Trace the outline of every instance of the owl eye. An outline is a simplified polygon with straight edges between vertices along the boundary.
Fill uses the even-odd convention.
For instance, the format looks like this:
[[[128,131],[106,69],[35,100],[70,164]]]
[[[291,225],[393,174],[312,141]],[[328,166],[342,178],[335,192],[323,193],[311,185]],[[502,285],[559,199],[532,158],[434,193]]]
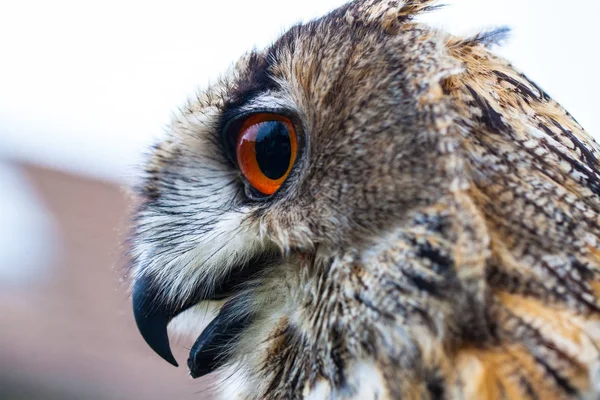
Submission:
[[[239,132],[236,143],[236,157],[241,172],[253,188],[265,195],[270,195],[276,192],[288,176],[295,162],[297,150],[297,138],[295,129],[291,120],[281,115],[268,113],[259,113],[248,117],[244,122]]]

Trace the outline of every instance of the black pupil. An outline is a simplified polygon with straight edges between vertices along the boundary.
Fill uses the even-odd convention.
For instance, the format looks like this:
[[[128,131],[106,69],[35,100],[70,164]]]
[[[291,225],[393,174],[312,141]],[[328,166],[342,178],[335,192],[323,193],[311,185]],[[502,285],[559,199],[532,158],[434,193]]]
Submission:
[[[279,121],[268,121],[260,124],[255,143],[256,159],[259,166],[264,175],[273,180],[281,178],[287,171],[289,167],[291,158],[291,149],[290,136],[287,128],[285,124]]]

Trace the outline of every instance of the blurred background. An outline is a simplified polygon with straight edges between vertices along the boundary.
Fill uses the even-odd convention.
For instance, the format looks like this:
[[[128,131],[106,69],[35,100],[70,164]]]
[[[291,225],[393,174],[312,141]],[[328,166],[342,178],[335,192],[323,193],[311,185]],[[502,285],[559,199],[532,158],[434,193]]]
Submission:
[[[246,50],[267,45],[292,24],[316,17],[342,4],[344,0],[163,1],[22,1],[1,3],[0,9],[0,399],[207,399],[209,380],[192,381],[184,368],[175,369],[155,356],[136,332],[122,268],[121,241],[126,237],[130,204],[128,192],[145,148],[160,136],[173,110],[198,88],[207,84]],[[507,0],[446,0],[447,7],[421,19],[459,34],[474,33],[481,29],[506,25],[513,29],[511,39],[499,51],[563,104],[591,134],[600,134],[597,97],[600,92],[600,81],[595,76],[600,60],[599,1]],[[180,362],[187,357],[184,343],[174,345]]]

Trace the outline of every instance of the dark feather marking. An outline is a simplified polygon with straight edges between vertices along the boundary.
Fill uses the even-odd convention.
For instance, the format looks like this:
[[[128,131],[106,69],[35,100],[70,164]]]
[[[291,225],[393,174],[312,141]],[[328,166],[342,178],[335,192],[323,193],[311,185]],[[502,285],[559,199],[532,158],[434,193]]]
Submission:
[[[242,106],[260,93],[265,92],[270,89],[274,89],[276,85],[269,75],[269,59],[262,54],[255,51],[250,54],[245,72],[237,81],[234,87],[228,92],[228,96],[225,102],[225,107],[224,114],[226,115],[228,110],[234,110]]]
[[[537,100],[541,100],[541,94],[536,94],[529,88],[524,84],[516,79],[505,74],[499,71],[495,70],[494,73],[496,75],[501,79],[499,80],[505,81],[516,87],[516,89],[521,95],[526,96],[532,99]]]
[[[335,385],[339,388],[343,388],[347,386],[347,380],[346,376],[344,372],[347,366],[343,354],[343,350],[344,337],[343,333],[340,333],[338,329],[333,329],[331,333],[331,339],[332,347],[330,356],[335,366],[335,374],[334,381]]]
[[[528,397],[533,400],[539,400],[539,397],[536,392],[530,381],[523,376],[520,376],[519,381],[520,386],[524,389],[525,392]]]
[[[283,382],[283,378],[289,371],[291,367],[295,365],[298,357],[298,349],[304,349],[306,344],[301,335],[294,326],[288,324],[285,329],[278,337],[282,337],[281,342],[276,348],[271,349],[271,355],[268,362],[264,363],[263,372],[275,374],[269,378],[270,382],[268,387],[265,392],[271,396],[276,396],[278,392],[288,385],[292,390],[288,393],[298,393],[298,386],[300,382],[299,368],[296,375],[289,382]]]
[[[444,293],[442,286],[439,282],[434,282],[416,274],[410,274],[406,273],[405,275],[417,289],[428,292],[430,294],[435,297],[443,297]]]
[[[534,82],[529,79],[525,74],[520,73],[519,76],[522,78],[537,90],[540,94],[543,101],[547,101],[551,100],[550,96],[543,90],[542,91],[541,87]]]
[[[551,122],[565,134],[581,152],[584,160],[589,167],[595,172],[598,167],[598,160],[594,154],[574,135],[572,131],[566,129],[557,121],[552,119]]]
[[[490,130],[490,131],[495,133],[500,134],[511,130],[502,120],[502,115],[493,109],[493,107],[484,99],[472,88],[466,84],[466,87],[469,91],[474,99],[475,102],[482,112],[480,119]]]
[[[552,353],[563,361],[572,365],[575,363],[566,353],[559,349],[552,343],[547,341],[545,337],[541,334],[539,330],[527,322],[517,315],[506,309],[506,310],[518,323],[523,329],[522,335],[532,341],[534,346],[541,346]],[[546,358],[539,355],[534,351],[530,351],[530,353],[537,363],[543,366],[543,367],[555,381],[560,388],[566,393],[571,396],[577,396],[579,393],[577,389],[571,385],[568,379],[562,376],[559,371],[546,360]]]
[[[553,153],[557,155],[562,159],[569,163],[573,169],[585,176],[587,185],[596,195],[600,195],[600,182],[596,174],[595,170],[595,166],[587,164],[588,168],[585,166],[578,160],[571,158],[569,155],[562,152],[555,147],[546,140],[542,139],[542,141]],[[592,168],[591,172],[589,168]]]
[[[438,371],[434,371],[429,373],[426,379],[426,387],[431,399],[440,400],[445,399],[445,391],[446,383],[445,383],[442,375]]]
[[[427,243],[417,244],[416,242],[414,243],[417,247],[417,256],[423,258],[427,259],[431,261],[433,265],[432,266],[433,271],[440,274],[444,274],[451,270],[454,265],[454,261],[448,256],[442,254],[440,250],[432,247],[430,243],[426,242]]]
[[[535,360],[544,367],[545,371],[551,376],[559,387],[570,396],[577,396],[578,392],[575,387],[572,386],[567,378],[563,377],[560,373],[541,357],[534,356]]]

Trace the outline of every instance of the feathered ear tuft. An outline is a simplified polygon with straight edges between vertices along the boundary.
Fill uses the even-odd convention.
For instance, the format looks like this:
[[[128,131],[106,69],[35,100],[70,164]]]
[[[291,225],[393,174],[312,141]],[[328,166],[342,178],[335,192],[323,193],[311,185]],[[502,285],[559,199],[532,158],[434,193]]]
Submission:
[[[404,21],[412,19],[419,14],[435,10],[445,6],[442,4],[436,4],[439,0],[405,0],[403,5],[401,5],[397,13],[397,17],[399,20]]]
[[[491,30],[481,32],[474,36],[468,38],[462,41],[462,44],[466,46],[482,45],[488,48],[491,47],[504,44],[508,39],[510,37],[511,29],[505,26]]]
[[[420,14],[437,9],[444,6],[435,4],[439,0],[365,0],[349,3],[345,16],[346,20],[351,21],[361,20],[368,23],[379,23],[384,29],[390,33],[394,33],[405,23],[413,19]]]
[[[402,23],[410,20],[420,14],[437,9],[444,6],[436,4],[439,0],[365,0],[361,1],[357,1],[348,4],[346,18],[350,17],[351,20],[361,20],[369,22],[378,21],[382,21],[384,26],[387,26],[398,22]]]

